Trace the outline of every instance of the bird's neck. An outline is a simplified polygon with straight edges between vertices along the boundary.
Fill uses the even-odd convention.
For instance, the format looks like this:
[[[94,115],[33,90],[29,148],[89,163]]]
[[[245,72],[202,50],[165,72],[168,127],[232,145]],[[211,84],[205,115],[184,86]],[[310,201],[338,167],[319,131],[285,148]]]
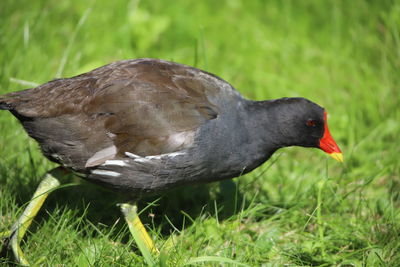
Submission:
[[[245,121],[249,130],[249,134],[256,140],[261,149],[269,150],[266,152],[275,151],[280,148],[294,145],[296,143],[294,139],[286,133],[282,131],[281,123],[279,119],[279,114],[283,112],[286,109],[290,109],[290,102],[284,101],[282,98],[277,100],[255,101],[248,101],[246,106],[248,117]]]
[[[205,176],[213,178],[215,173],[220,179],[235,177],[248,172],[256,168],[266,161],[278,149],[288,145],[284,136],[280,136],[279,127],[275,127],[275,109],[274,104],[270,105],[272,101],[251,101],[242,99],[239,104],[221,116],[222,124],[217,120],[212,121],[204,126],[201,131],[200,138],[196,147],[202,149],[194,153],[202,156],[206,161],[204,164],[212,171]]]
[[[236,130],[234,134],[230,133],[234,137],[230,140],[231,144],[224,144],[226,150],[230,152],[225,154],[229,154],[236,155],[232,159],[237,161],[231,163],[231,170],[239,171],[240,167],[244,174],[256,168],[269,159],[274,152],[278,149],[290,145],[287,142],[287,138],[280,133],[280,128],[274,123],[275,119],[274,113],[278,111],[271,102],[273,101],[256,101],[244,100],[239,107],[239,109],[245,109],[240,112],[236,120],[235,126],[230,128]],[[229,133],[226,133],[227,137]]]

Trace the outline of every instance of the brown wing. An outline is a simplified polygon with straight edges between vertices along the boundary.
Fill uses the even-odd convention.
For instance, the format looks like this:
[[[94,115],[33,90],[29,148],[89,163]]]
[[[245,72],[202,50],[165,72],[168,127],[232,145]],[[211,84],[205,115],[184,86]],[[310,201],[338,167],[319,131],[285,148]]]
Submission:
[[[187,72],[185,68],[168,68],[162,64],[140,64],[134,68],[134,78],[113,80],[96,92],[89,104],[85,108],[85,112],[91,116],[103,116],[104,128],[113,140],[119,155],[123,155],[124,152],[129,152],[143,156],[148,155],[155,155],[177,151],[190,146],[193,141],[194,133],[200,125],[217,116],[218,112],[217,107],[212,104],[208,98],[213,96],[218,89]]]
[[[81,168],[82,160],[86,160],[85,166],[95,166],[111,158],[124,156],[124,151],[144,156],[174,152],[188,147],[192,144],[195,132],[201,125],[217,116],[219,111],[212,101],[219,93],[222,80],[212,75],[184,65],[158,60],[145,59],[140,60],[116,62],[93,71],[73,78],[53,81],[37,88],[9,95],[9,103],[20,116],[42,118],[40,127],[32,127],[30,135],[40,142],[46,142],[47,148],[63,142],[66,136],[71,139],[64,152],[59,144],[56,153],[51,149],[46,149],[62,158],[81,158],[80,162],[72,161]],[[45,132],[44,137],[36,138],[33,131]],[[72,146],[80,147],[70,153]],[[59,128],[66,123],[64,129]]]

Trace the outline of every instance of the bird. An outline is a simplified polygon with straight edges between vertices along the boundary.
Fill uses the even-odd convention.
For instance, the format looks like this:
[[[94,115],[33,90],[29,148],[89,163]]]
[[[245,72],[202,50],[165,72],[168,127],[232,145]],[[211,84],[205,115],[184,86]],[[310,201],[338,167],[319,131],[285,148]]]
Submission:
[[[297,146],[321,149],[341,163],[344,156],[328,130],[327,110],[306,98],[296,97],[286,97],[270,100],[257,101],[246,99],[230,84],[216,75],[187,65],[158,59],[143,58],[117,61],[74,77],[56,79],[34,88],[10,93],[0,96],[0,109],[10,111],[20,122],[30,137],[36,140],[44,156],[85,179],[125,194],[135,199],[150,194],[158,193],[180,186],[187,186],[233,178],[253,170],[268,160],[275,151],[284,147]],[[18,244],[49,192],[59,186],[60,168],[49,172],[41,183],[29,205],[10,231],[10,245],[18,262],[27,266],[28,262]],[[136,214],[136,205],[126,203],[121,206],[124,215],[139,247],[144,246],[155,252],[155,247]]]

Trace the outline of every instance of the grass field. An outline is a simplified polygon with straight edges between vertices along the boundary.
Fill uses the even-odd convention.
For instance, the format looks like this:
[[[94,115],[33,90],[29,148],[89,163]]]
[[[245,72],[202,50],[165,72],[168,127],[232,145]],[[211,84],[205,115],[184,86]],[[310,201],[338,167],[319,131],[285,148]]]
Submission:
[[[342,166],[317,149],[289,148],[280,150],[265,164],[248,175],[228,181],[202,186],[184,188],[140,202],[141,215],[157,246],[165,252],[155,261],[162,266],[202,265],[209,266],[235,266],[239,263],[252,266],[400,266],[400,2],[355,0],[307,1],[211,1],[150,1],[104,0],[84,1],[2,0],[0,4],[0,94],[31,87],[58,77],[69,77],[119,59],[153,57],[189,64],[216,74],[228,81],[246,97],[259,100],[283,97],[304,96],[324,106],[330,114],[329,129],[344,153],[345,162]],[[78,179],[66,181],[68,186],[53,193],[34,222],[22,246],[30,262],[50,266],[141,266],[146,264],[132,239],[116,205],[122,197]],[[55,165],[42,157],[37,145],[8,112],[0,112],[0,232],[9,229],[31,197],[42,176]],[[11,253],[0,261],[0,265],[12,264],[13,260]]]

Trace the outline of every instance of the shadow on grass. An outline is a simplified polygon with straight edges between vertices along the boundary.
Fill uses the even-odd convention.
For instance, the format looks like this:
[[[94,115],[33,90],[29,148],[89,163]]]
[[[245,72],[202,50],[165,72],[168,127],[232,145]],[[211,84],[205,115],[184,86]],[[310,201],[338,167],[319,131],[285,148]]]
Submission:
[[[218,219],[221,221],[234,215],[242,208],[243,196],[239,191],[236,183],[231,180],[227,180],[222,182],[205,185],[187,186],[165,192],[161,194],[143,198],[139,200],[138,205],[139,210],[146,209],[139,215],[144,224],[152,227],[163,236],[168,236],[177,229],[179,231],[192,225],[191,217],[194,220],[200,216],[215,216],[216,210],[218,211]],[[116,238],[122,232],[126,233],[122,240],[126,244],[131,238],[128,232],[122,230],[127,227],[117,204],[131,200],[125,195],[119,194],[95,184],[86,181],[77,177],[63,177],[61,183],[68,186],[56,190],[49,195],[35,219],[35,223],[30,226],[29,231],[33,233],[46,222],[55,210],[72,210],[77,217],[82,217],[96,226],[100,224],[108,228],[115,227],[110,235],[111,239]],[[10,195],[15,196],[15,206],[21,209],[19,214],[30,200],[40,181],[39,177],[26,178],[30,175],[18,171],[12,175],[12,183],[2,179],[7,186]],[[89,233],[93,236],[97,235],[97,231],[85,231],[86,225],[77,223],[77,231],[84,235]]]

